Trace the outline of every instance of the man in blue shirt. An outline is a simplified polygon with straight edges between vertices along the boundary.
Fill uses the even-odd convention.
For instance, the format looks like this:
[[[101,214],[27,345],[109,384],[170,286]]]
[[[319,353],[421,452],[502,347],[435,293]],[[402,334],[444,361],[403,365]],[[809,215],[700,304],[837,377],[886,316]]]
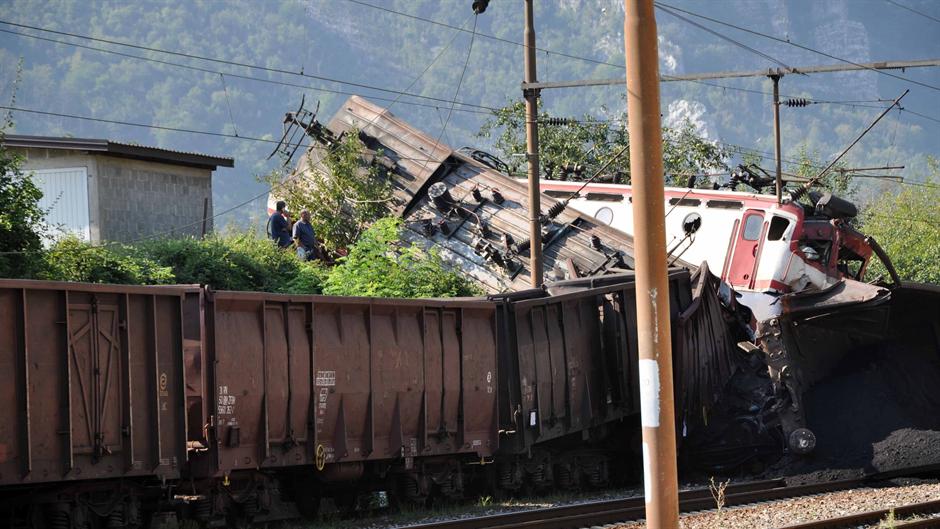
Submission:
[[[283,200],[276,203],[276,212],[272,214],[268,221],[270,238],[275,241],[280,248],[288,248],[291,244],[291,233],[289,220],[287,219],[285,210],[286,204]]]
[[[293,231],[293,236],[296,246],[297,256],[303,260],[310,260],[318,258],[317,249],[317,242],[314,231],[310,222],[310,214],[308,210],[304,209],[300,213],[301,218],[294,224]]]

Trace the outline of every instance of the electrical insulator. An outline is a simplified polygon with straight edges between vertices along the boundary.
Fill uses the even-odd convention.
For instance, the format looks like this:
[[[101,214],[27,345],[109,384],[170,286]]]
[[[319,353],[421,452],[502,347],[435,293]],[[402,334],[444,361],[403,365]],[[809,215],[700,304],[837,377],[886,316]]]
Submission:
[[[598,251],[602,251],[603,248],[601,240],[597,235],[592,235],[591,238],[591,245],[594,249]]]
[[[431,219],[425,219],[422,225],[422,230],[425,236],[429,237],[433,236],[436,232],[437,227],[433,224]]]
[[[783,105],[789,107],[805,107],[812,103],[806,98],[793,98],[791,99],[787,99],[782,102]]]
[[[484,221],[480,221],[479,226],[480,233],[483,238],[490,238],[493,234],[487,223]]]
[[[531,245],[531,239],[527,238],[519,242],[516,246],[516,253],[522,253],[530,249]]]
[[[442,182],[437,182],[429,187],[427,193],[437,209],[445,213],[446,213],[457,203],[455,201],[449,192],[446,185]]]
[[[488,6],[490,0],[473,0],[472,5],[472,9],[474,13],[478,15],[484,13]]]
[[[566,202],[558,202],[550,207],[547,216],[550,220],[556,218],[560,213],[564,211],[567,206]]]
[[[499,266],[504,267],[506,266],[506,262],[503,256],[500,251],[492,248],[488,256],[490,260],[491,260]]]
[[[549,117],[543,122],[547,125],[554,126],[565,126],[574,123],[574,120],[567,118],[553,117]]]
[[[515,242],[513,236],[509,233],[504,233],[503,236],[503,241],[505,246],[507,250],[510,250]]]
[[[498,189],[493,189],[492,192],[492,198],[494,203],[498,205],[501,205],[504,201],[505,200],[503,196],[499,191]]]
[[[483,198],[482,194],[478,187],[474,187],[471,192],[473,197],[477,202],[482,202]]]
[[[443,234],[448,236],[451,232],[450,226],[448,224],[445,220],[441,220],[438,225],[438,227],[442,233]]]

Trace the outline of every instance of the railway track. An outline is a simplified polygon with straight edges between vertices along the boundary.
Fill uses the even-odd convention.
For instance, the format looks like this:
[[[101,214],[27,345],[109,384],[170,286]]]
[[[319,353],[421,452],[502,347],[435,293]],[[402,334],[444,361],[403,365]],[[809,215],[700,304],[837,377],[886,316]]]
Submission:
[[[493,515],[413,525],[403,529],[572,529],[640,520],[645,517],[645,505],[643,497],[633,497]],[[762,503],[783,499],[810,496],[861,487],[901,477],[933,476],[940,473],[938,466],[929,466],[872,474],[858,478],[819,483],[787,486],[782,479],[751,482],[728,486],[725,492],[724,508]],[[681,492],[679,498],[680,513],[688,513],[715,509],[715,501],[708,489],[695,489]],[[906,516],[919,513],[940,512],[940,500],[924,504],[895,509],[896,516]],[[804,525],[797,525],[787,529],[805,529],[842,527],[854,523],[850,516],[843,520],[825,520]],[[889,514],[886,510],[857,515],[863,524],[872,519],[876,523]],[[917,525],[898,525],[898,527],[922,527]],[[937,519],[930,521],[937,525]],[[826,525],[827,521],[836,525]]]
[[[874,525],[884,520],[892,513],[897,518],[905,518],[917,515],[934,514],[940,512],[940,500],[931,501],[897,507],[890,509],[877,510],[840,517],[808,522],[787,526],[780,529],[836,529],[846,527],[856,527],[862,525]],[[933,517],[907,521],[903,520],[895,521],[891,527],[898,529],[907,529],[936,527],[940,526],[940,518]]]

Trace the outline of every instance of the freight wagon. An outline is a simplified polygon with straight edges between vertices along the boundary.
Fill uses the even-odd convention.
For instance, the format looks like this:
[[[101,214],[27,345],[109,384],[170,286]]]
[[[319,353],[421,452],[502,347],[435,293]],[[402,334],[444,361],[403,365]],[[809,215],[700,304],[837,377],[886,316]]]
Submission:
[[[384,489],[395,499],[421,502],[434,495],[458,496],[470,490],[601,486],[609,480],[612,450],[637,423],[635,296],[632,274],[556,283],[548,288],[486,298],[427,300],[379,299],[214,291],[196,286],[150,287],[0,280],[0,384],[6,404],[0,410],[0,513],[5,521],[51,527],[82,526],[92,520],[109,527],[140,526],[149,518],[191,518],[210,525],[288,517],[314,512],[321,497],[351,505],[359,492]],[[674,268],[670,275],[678,401],[683,422],[693,420],[717,395],[707,388],[729,376],[732,344],[712,276]]]

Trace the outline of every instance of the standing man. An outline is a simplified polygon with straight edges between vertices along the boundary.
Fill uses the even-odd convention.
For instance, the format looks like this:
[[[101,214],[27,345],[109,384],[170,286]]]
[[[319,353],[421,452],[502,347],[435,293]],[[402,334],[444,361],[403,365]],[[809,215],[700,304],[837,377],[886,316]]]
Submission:
[[[291,233],[289,220],[287,219],[285,210],[286,204],[283,200],[276,203],[276,212],[272,214],[268,222],[269,230],[269,235],[276,243],[281,248],[286,248],[290,246],[291,242]]]
[[[310,213],[306,208],[300,212],[300,219],[294,224],[293,231],[293,236],[296,246],[297,256],[302,260],[310,260],[318,258],[317,251],[317,243],[314,231],[310,222]]]

